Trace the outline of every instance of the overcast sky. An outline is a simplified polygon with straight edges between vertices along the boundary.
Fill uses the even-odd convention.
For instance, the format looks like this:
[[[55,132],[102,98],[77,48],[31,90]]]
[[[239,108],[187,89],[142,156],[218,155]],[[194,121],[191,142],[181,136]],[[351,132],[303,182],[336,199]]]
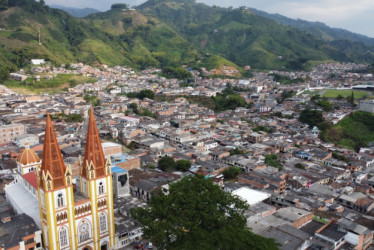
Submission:
[[[293,18],[299,18],[310,21],[321,21],[332,27],[343,28],[351,31],[369,36],[374,38],[374,28],[371,26],[374,21],[374,0],[195,0],[201,2],[208,4],[226,7],[233,6],[233,7],[246,6],[251,7],[271,13],[278,13]],[[75,7],[82,8],[86,7],[95,8],[99,10],[105,10],[109,9],[111,4],[120,2],[132,5],[141,4],[145,0],[77,0],[46,0],[46,4],[57,4],[69,7]]]

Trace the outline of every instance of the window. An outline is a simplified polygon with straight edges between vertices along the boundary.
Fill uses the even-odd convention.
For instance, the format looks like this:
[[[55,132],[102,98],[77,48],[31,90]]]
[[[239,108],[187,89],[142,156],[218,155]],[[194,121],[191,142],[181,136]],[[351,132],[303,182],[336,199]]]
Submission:
[[[89,229],[89,224],[85,221],[83,221],[81,225],[79,227],[79,238],[80,242],[82,242],[88,240],[90,238]]]
[[[60,229],[59,235],[60,247],[63,248],[61,247],[66,247],[68,244],[68,238],[67,233],[68,235],[67,229],[68,228],[64,227]]]
[[[64,204],[63,194],[61,193],[58,194],[57,203],[57,207],[61,207],[65,205]]]
[[[100,227],[100,231],[101,233],[107,230],[107,223],[106,214],[102,213],[99,218]]]
[[[25,245],[27,245],[33,243],[34,243],[34,238],[31,238],[25,241]]]
[[[100,182],[99,185],[99,195],[104,193],[104,187],[102,182]]]

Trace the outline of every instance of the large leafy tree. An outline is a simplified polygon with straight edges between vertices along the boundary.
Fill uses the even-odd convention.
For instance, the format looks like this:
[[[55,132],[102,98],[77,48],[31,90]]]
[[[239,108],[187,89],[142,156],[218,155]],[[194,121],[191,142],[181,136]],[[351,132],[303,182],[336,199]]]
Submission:
[[[142,224],[143,228],[143,236],[151,241],[160,249],[248,249],[259,250],[265,249],[270,250],[277,249],[278,246],[273,239],[267,239],[253,233],[246,226],[246,218],[242,215],[247,207],[245,202],[229,193],[223,191],[216,185],[212,181],[201,176],[188,176],[176,183],[170,185],[169,194],[165,195],[161,193],[152,197],[147,207],[141,208],[136,208],[132,210],[132,216]]]
[[[185,172],[189,170],[191,166],[191,162],[187,160],[185,160],[181,159],[183,160],[178,160],[176,163],[176,168],[177,170]]]
[[[166,156],[162,158],[158,161],[158,168],[163,171],[168,172],[174,171],[176,169],[176,165],[175,161],[172,157]]]

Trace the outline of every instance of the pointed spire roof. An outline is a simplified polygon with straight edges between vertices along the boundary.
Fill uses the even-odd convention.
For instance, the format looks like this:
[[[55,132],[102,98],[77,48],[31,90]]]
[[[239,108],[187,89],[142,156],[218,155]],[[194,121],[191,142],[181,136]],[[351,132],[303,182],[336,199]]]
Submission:
[[[96,171],[96,177],[99,177],[105,175],[105,166],[106,164],[104,155],[99,134],[95,119],[93,112],[93,108],[90,109],[89,121],[86,140],[84,160],[83,163],[83,168],[82,175],[86,177],[86,172],[88,167],[92,164]]]
[[[54,184],[54,188],[60,187],[64,185],[64,176],[66,169],[64,164],[59,146],[55,134],[51,119],[49,114],[47,114],[45,133],[42,161],[41,171],[46,174],[49,172],[52,178]]]

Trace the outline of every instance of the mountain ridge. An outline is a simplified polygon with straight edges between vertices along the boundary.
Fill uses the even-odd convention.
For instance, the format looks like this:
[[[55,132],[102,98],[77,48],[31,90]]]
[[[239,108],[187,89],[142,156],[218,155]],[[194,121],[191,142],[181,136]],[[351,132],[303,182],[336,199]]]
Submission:
[[[296,19],[290,18],[280,14],[272,14],[253,8],[248,8],[253,12],[264,17],[272,19],[280,23],[309,32],[313,34],[322,39],[331,41],[332,40],[349,40],[353,42],[361,42],[365,44],[365,45],[374,46],[374,38],[347,30],[346,29],[330,27],[330,26],[322,22],[316,21],[317,22],[308,21],[298,18]]]
[[[69,7],[58,5],[53,4],[48,6],[52,7],[51,8],[63,10],[68,13],[75,17],[82,18],[88,16],[88,15],[100,12],[99,10],[92,8],[79,8]]]
[[[368,63],[374,61],[374,49],[359,42],[336,40],[329,42],[320,39],[313,34],[280,24],[274,20],[260,16],[250,9],[232,9],[209,6],[189,0],[172,1],[168,0],[150,0],[134,9],[129,9],[126,4],[114,4],[109,11],[90,14],[84,18],[76,18],[64,11],[51,8],[33,0],[9,0],[9,6],[0,12],[0,47],[0,79],[4,79],[12,71],[26,66],[32,58],[44,58],[56,65],[80,61],[91,65],[124,65],[140,69],[151,67],[158,67],[162,68],[173,65],[184,65],[197,69],[204,67],[209,70],[225,66],[232,66],[243,72],[242,67],[249,65],[257,69],[305,70],[318,63],[328,61],[348,61]],[[41,44],[39,44],[38,35],[40,29]]]
[[[308,69],[312,65],[324,61],[332,60],[341,61],[368,62],[374,58],[374,48],[362,46],[354,42],[332,43],[320,39],[314,35],[298,29],[281,24],[272,19],[262,17],[247,7],[233,9],[210,6],[190,0],[173,1],[169,0],[149,0],[136,8],[141,12],[151,15],[162,20],[177,30],[197,46],[223,56],[241,66],[248,65],[262,69],[289,69],[293,70]],[[356,47],[359,49],[358,54],[354,51]]]

